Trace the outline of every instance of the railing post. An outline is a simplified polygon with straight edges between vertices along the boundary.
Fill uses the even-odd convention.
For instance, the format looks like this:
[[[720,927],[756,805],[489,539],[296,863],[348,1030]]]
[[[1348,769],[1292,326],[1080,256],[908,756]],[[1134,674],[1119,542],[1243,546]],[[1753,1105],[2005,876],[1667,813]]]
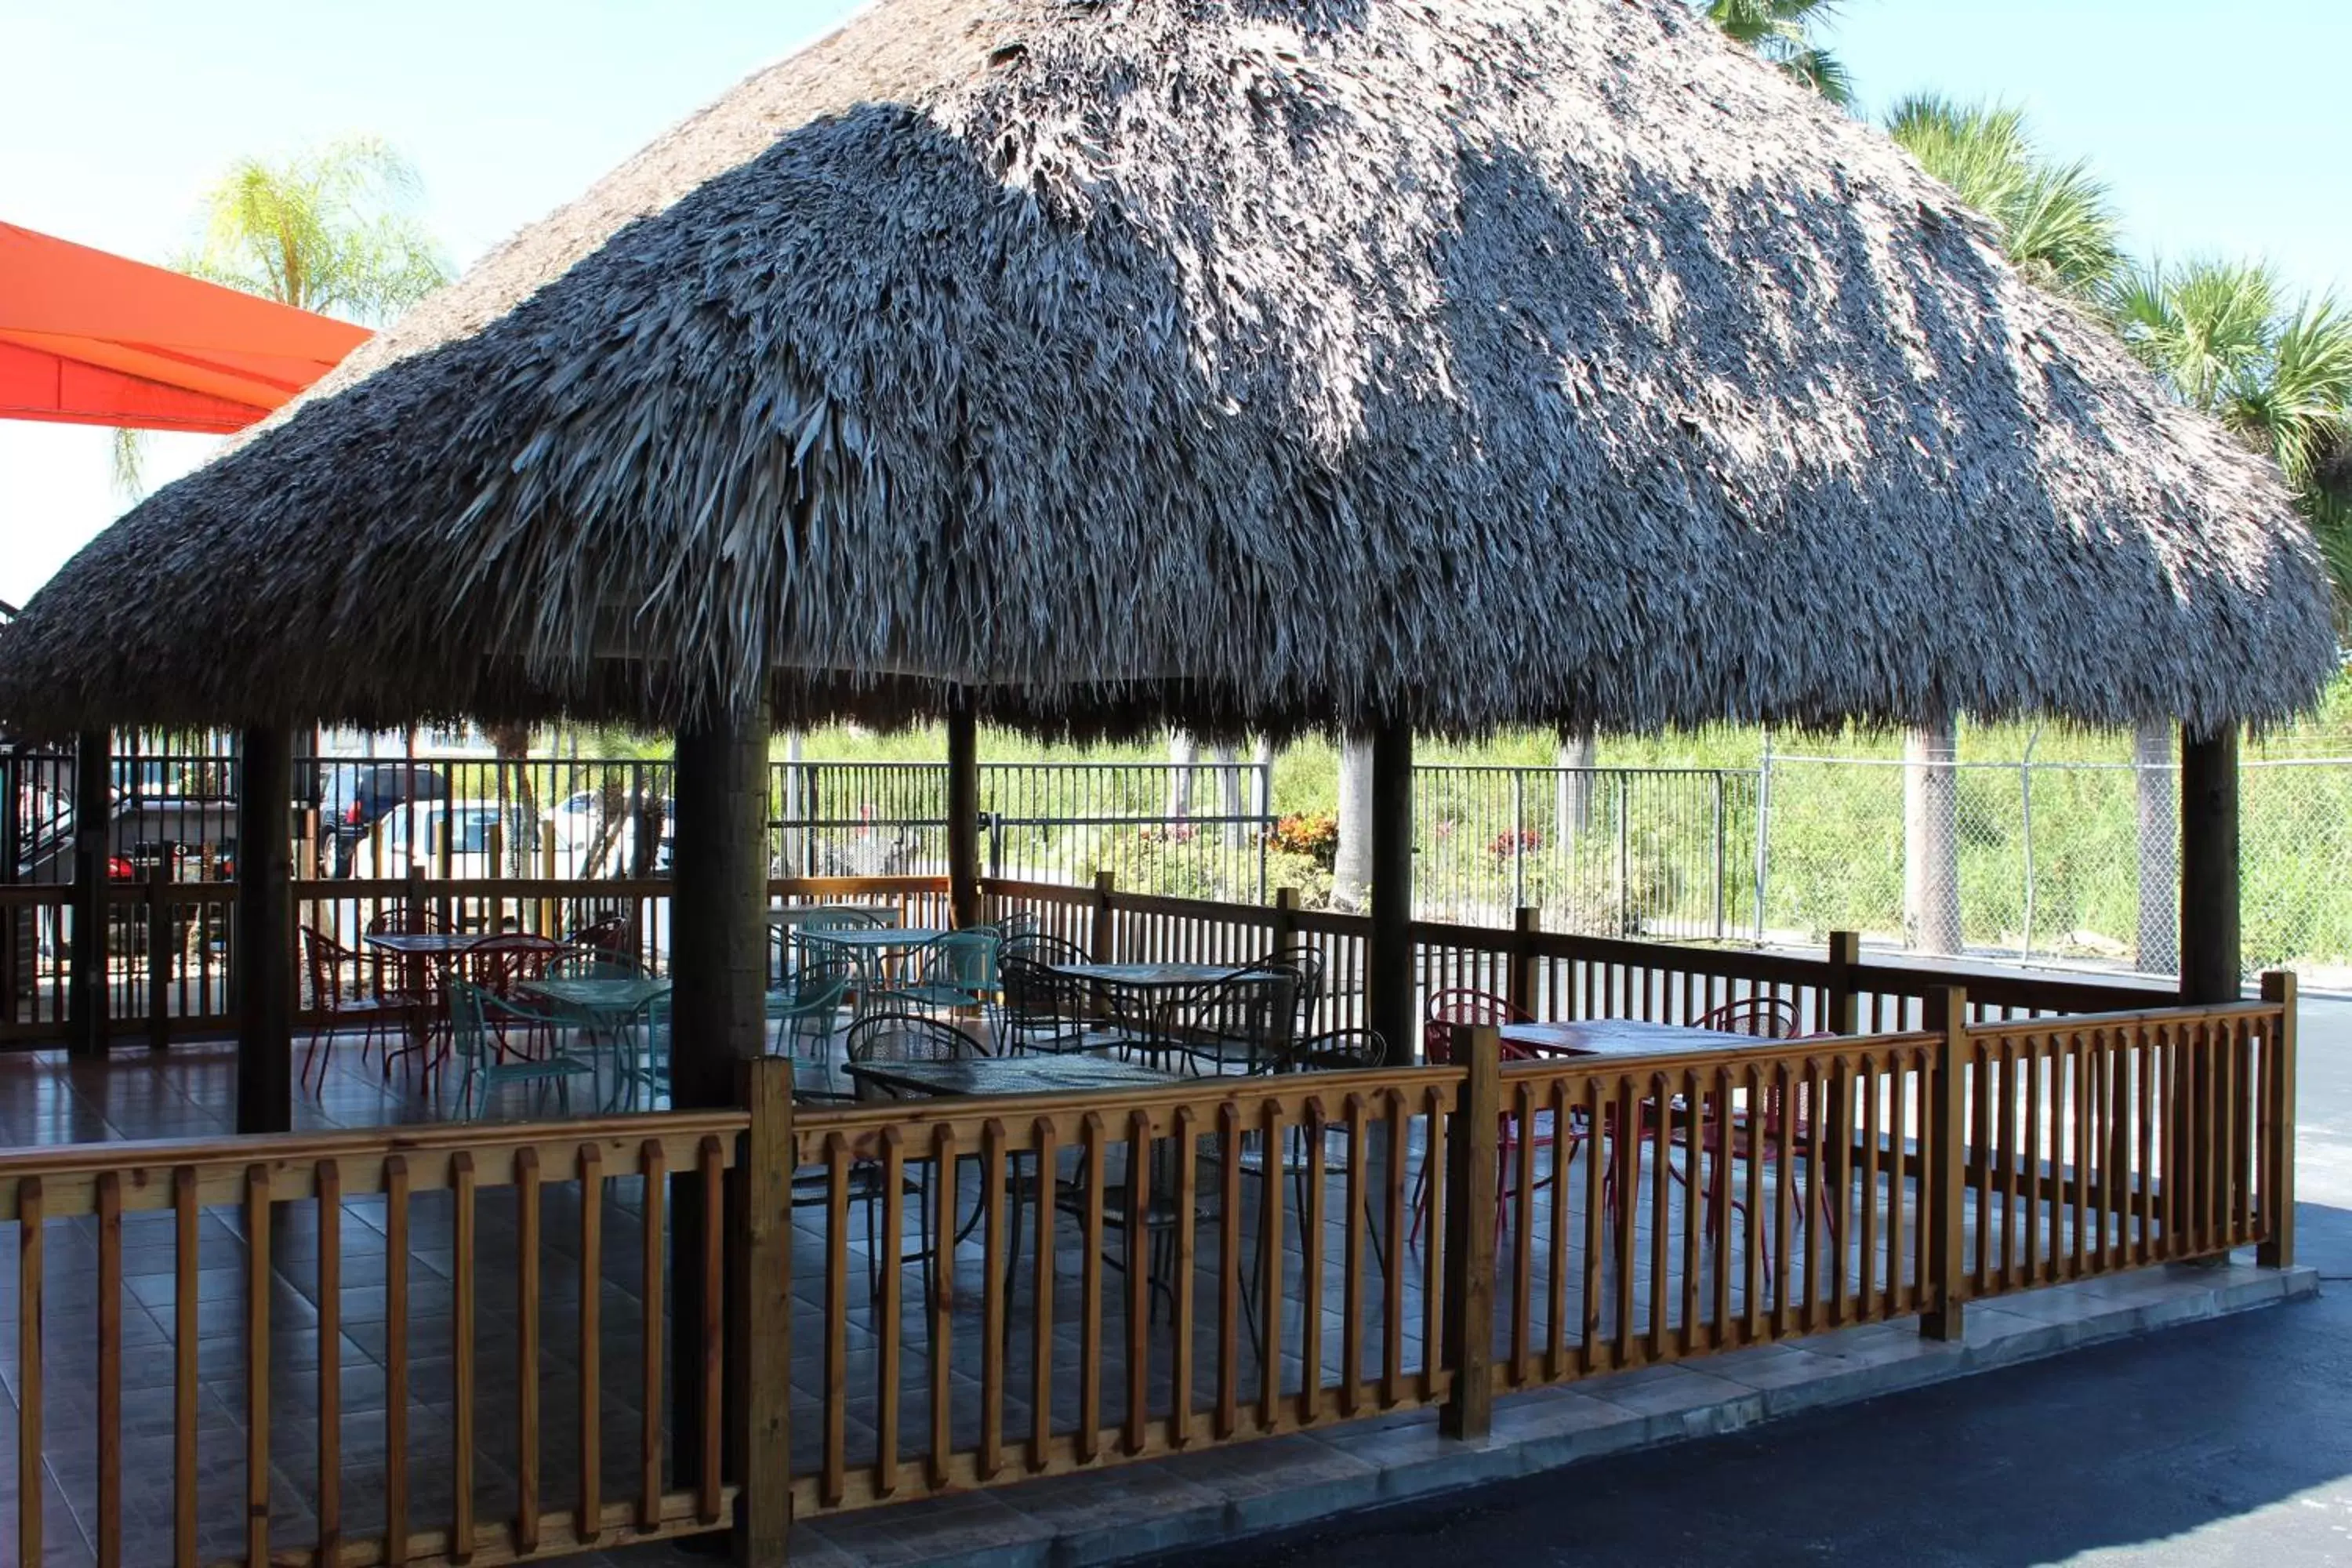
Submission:
[[[1540,932],[1540,909],[1522,905],[1515,912],[1512,942],[1506,981],[1506,995],[1511,1006],[1520,1016],[1536,1016],[1537,976],[1533,938]]]
[[[406,889],[404,901],[407,929],[420,929],[419,922],[426,908],[425,885],[425,875],[424,868],[413,859],[406,872]]]
[[[1111,963],[1118,961],[1112,950],[1115,933],[1113,899],[1116,889],[1115,873],[1099,869],[1095,875],[1093,909],[1089,949],[1090,955],[1095,963]]]
[[[1823,994],[1824,1016],[1820,1024],[1824,1031],[1841,1036],[1859,1033],[1858,979],[1856,970],[1861,959],[1861,938],[1859,932],[1840,931],[1830,933],[1828,953],[1831,973]]]
[[[1923,1165],[1922,1210],[1929,1227],[1922,1252],[1921,1284],[1925,1306],[1919,1324],[1923,1337],[1952,1342],[1961,1339],[1966,1278],[1964,1230],[1966,1152],[1965,1092],[1968,1044],[1965,992],[1958,987],[1937,987],[1928,996],[1928,1027],[1939,1036],[1933,1048],[1929,1121]],[[1902,1180],[1898,1163],[1895,1180]]]
[[[733,1557],[740,1568],[766,1568],[784,1563],[791,1521],[791,1184],[796,1162],[790,1061],[764,1056],[743,1064],[743,1099],[751,1121],[730,1186],[729,1262],[725,1342],[732,1409],[733,1478],[739,1487],[732,1535]]]
[[[1491,1429],[1496,1236],[1495,1218],[1502,1103],[1498,1032],[1491,1027],[1462,1027],[1454,1032],[1453,1060],[1466,1067],[1465,1077],[1446,1132],[1445,1152],[1443,1364],[1452,1373],[1452,1384],[1439,1413],[1440,1432],[1456,1439],[1483,1439]]]
[[[148,1018],[150,1048],[160,1051],[169,1047],[168,994],[172,970],[170,949],[171,921],[167,893],[171,879],[171,851],[168,845],[159,845],[158,859],[151,868],[145,886],[148,961]]]
[[[2291,1268],[2294,1260],[2294,1227],[2297,994],[2297,977],[2292,971],[2266,971],[2262,977],[2262,1000],[2282,1008],[2282,1016],[2271,1037],[2263,1072],[2263,1090],[2260,1124],[2263,1156],[2259,1190],[2265,1235],[2257,1247],[2256,1260],[2262,1268]]]
[[[68,1047],[76,1055],[102,1056],[106,1050],[110,995],[108,955],[109,862],[112,853],[113,811],[110,732],[101,731],[81,733],[77,740],[73,777],[74,872],[71,910],[73,924],[68,953]]]

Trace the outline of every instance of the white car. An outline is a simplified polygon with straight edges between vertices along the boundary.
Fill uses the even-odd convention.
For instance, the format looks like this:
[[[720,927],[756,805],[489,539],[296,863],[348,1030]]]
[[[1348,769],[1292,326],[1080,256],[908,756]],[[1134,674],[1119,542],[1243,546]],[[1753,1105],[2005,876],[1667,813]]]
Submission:
[[[456,879],[475,879],[511,874],[516,863],[516,845],[534,846],[537,838],[527,814],[519,805],[487,801],[419,801],[398,807],[383,816],[359,843],[354,853],[355,875],[362,879],[404,879],[414,866],[430,878],[444,875],[442,857],[446,821],[448,856],[446,875]],[[521,862],[529,875],[538,870],[540,853],[531,847]],[[492,856],[494,836],[497,839],[498,860]]]

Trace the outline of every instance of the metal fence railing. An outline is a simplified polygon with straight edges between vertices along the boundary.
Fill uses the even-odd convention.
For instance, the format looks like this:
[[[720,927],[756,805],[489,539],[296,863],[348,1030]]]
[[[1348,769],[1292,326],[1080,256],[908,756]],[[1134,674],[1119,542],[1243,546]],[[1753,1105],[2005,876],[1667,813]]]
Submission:
[[[1916,934],[1907,763],[1900,760],[1767,754],[1758,770],[1422,767],[1415,776],[1416,915],[1424,919],[1499,927],[1520,907],[1540,910],[1545,929],[1582,934],[1808,943],[1841,929],[1902,948]],[[1971,956],[2097,963],[2168,973],[2177,964],[2178,778],[2172,766],[2028,759],[1957,763],[1927,799],[1948,803],[1948,867],[1960,944]],[[302,878],[658,878],[668,868],[673,781],[668,762],[625,759],[505,759],[478,755],[303,759],[295,868]],[[982,764],[982,870],[1002,878],[1081,884],[1106,870],[1135,891],[1256,904],[1328,873],[1285,849],[1267,763],[1208,760],[1194,763],[1021,762]],[[2352,758],[2250,759],[2241,772],[2242,928],[2248,966],[2352,966]],[[772,870],[781,877],[944,875],[947,773],[943,763],[800,761],[776,763],[771,795]],[[136,740],[112,759],[109,872],[117,882],[225,880],[235,868],[236,759],[225,751]],[[74,764],[69,753],[0,750],[0,883],[59,886],[72,879]],[[20,956],[58,950],[64,910],[16,910],[10,946]]]
[[[1751,770],[1424,766],[1415,771],[1416,911],[1422,918],[1471,924],[1508,925],[1516,908],[1540,909],[1546,929],[1591,935],[1640,935],[1718,940],[1743,934],[1752,927],[1758,868],[1755,853],[1759,775]]]

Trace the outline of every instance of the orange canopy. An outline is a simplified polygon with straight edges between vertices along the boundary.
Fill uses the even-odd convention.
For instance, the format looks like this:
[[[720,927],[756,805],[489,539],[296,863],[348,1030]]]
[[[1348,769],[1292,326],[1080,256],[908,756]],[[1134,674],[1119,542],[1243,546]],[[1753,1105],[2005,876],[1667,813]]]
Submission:
[[[225,434],[242,428],[291,399],[369,335],[366,329],[0,222],[0,417]]]

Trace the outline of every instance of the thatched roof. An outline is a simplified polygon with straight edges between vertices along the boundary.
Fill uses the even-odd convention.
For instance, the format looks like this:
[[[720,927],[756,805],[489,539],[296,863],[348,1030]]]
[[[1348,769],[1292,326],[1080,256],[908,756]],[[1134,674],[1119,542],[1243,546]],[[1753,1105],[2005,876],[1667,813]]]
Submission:
[[[787,716],[908,717],[961,685],[996,719],[1036,727],[1303,728],[1406,718],[1431,731],[2049,711],[2095,721],[2268,719],[2305,706],[2335,661],[2324,580],[2273,468],[2168,400],[2103,331],[2016,279],[1982,225],[1878,133],[1822,106],[1671,0],[881,0],[835,36],[743,83],[383,334],[249,441],[132,510],[45,588],[0,645],[0,719],[29,726],[572,713],[656,723],[769,689]]]

